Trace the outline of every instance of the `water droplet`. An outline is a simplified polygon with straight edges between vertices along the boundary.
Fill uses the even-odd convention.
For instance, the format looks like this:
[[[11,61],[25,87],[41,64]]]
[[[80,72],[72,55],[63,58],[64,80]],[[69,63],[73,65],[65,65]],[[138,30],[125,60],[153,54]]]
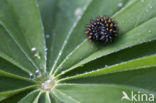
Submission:
[[[36,56],[39,60],[40,58],[39,52],[37,52],[34,54],[35,58]]]
[[[49,80],[45,81],[45,83],[50,83],[51,81],[52,80]]]
[[[109,66],[107,65],[106,64],[104,68],[107,68]]]
[[[47,49],[49,48],[45,48],[45,51],[49,50]]]
[[[122,7],[123,5],[122,1],[121,3],[120,1],[118,4],[118,7]]]
[[[53,88],[55,84],[55,80],[53,76],[51,76],[48,80],[44,81],[41,86],[43,90],[50,91],[52,88],[53,90]]]
[[[37,49],[33,47],[31,50],[34,51],[38,50]]]
[[[41,77],[41,72],[38,70],[36,70],[36,75],[38,78]]]
[[[34,47],[30,50],[33,52],[33,56],[38,57],[36,58],[40,59],[39,51]]]
[[[82,11],[81,8],[77,8],[74,13],[76,16],[80,15],[81,11]]]
[[[61,52],[60,51],[58,55],[61,56]]]
[[[51,37],[49,36],[51,35],[47,34],[45,36],[47,39]]]
[[[34,75],[30,73],[29,76],[29,78],[33,80],[34,78],[35,80],[35,76]]]

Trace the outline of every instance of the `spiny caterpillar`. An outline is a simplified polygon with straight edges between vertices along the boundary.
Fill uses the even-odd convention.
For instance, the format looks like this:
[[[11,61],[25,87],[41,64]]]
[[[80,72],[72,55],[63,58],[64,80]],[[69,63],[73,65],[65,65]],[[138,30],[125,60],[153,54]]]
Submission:
[[[114,37],[118,36],[117,35],[118,30],[117,27],[116,23],[110,18],[106,16],[102,17],[99,16],[95,19],[97,20],[91,20],[89,25],[86,26],[87,30],[86,29],[85,34],[87,34],[87,37],[91,40],[97,42],[95,41],[100,42],[104,42],[105,44],[110,43],[113,41]]]

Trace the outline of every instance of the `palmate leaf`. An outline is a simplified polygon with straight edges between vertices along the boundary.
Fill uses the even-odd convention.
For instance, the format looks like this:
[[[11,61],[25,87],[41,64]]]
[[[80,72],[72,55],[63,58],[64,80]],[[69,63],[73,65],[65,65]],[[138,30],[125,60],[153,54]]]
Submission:
[[[121,101],[122,93],[122,91],[124,91],[128,94],[130,94],[133,89],[134,94],[135,92],[136,94],[138,90],[139,91],[145,93],[150,93],[151,91],[146,90],[133,87],[129,87],[120,85],[104,84],[72,84],[62,84],[56,87],[58,88],[53,92],[57,95],[58,95],[58,98],[63,99],[65,103],[96,103],[94,102],[101,103],[105,102],[110,103],[119,103],[123,102],[128,103],[132,103],[130,102]],[[103,92],[105,93],[100,93]],[[88,98],[90,99],[85,99]],[[65,101],[66,100],[68,101]]]
[[[123,24],[119,24],[119,27],[122,25],[120,29],[121,34],[120,35],[121,40],[119,41],[115,41],[117,42],[112,45],[110,45],[106,47],[104,47],[100,50],[94,54],[91,53],[97,51],[97,46],[93,47],[91,46],[93,46],[89,41],[89,44],[87,40],[85,43],[84,42],[80,48],[74,51],[73,55],[70,55],[70,59],[67,59],[63,65],[62,63],[60,67],[65,68],[63,69],[69,68],[69,64],[70,65],[70,68],[72,63],[80,61],[80,63],[75,66],[79,66],[87,62],[92,60],[92,59],[100,57],[104,55],[109,54],[113,52],[115,52],[124,48],[127,48],[131,46],[135,45],[139,43],[143,43],[141,42],[143,40],[143,42],[147,42],[144,39],[138,38],[136,36],[140,35],[138,34],[135,33],[141,32],[144,32],[139,30],[141,27],[142,29],[143,24],[138,27],[134,28],[136,29],[131,29],[133,25],[129,25],[128,21],[134,24],[138,23],[137,24],[141,23],[141,21],[137,21],[136,18],[135,20],[133,15],[138,15],[139,14],[138,11],[136,10],[133,11],[133,13],[131,12],[132,15],[129,14],[129,12],[126,12],[125,13],[123,9],[127,10],[128,7],[128,10],[134,9],[134,8],[139,6],[140,5],[144,5],[140,3],[140,1],[136,0],[138,1],[131,1],[130,4],[132,5],[127,5],[126,7],[122,9],[123,10],[118,11],[114,16],[115,19],[115,16],[119,23],[123,23],[120,21],[126,21]],[[152,32],[148,32],[153,28],[149,28],[143,27],[146,33],[144,33],[146,36],[147,32],[149,34],[151,34]],[[82,56],[84,55],[84,56],[91,54],[93,55],[91,55],[83,60],[80,60],[84,57]],[[122,27],[123,28],[128,31],[129,29],[129,32],[125,33],[125,31],[122,31]],[[144,26],[146,25],[146,26],[148,25],[146,21],[147,20],[143,18],[145,23]],[[145,4],[148,6],[149,6],[149,3],[153,1],[151,1]],[[152,10],[145,14],[149,15],[147,14],[153,11]],[[155,17],[155,14],[153,13],[152,17]],[[121,18],[119,20],[118,18],[121,14]],[[150,21],[151,16],[148,16],[148,17]],[[130,33],[136,34],[135,36],[134,36]],[[141,10],[143,8],[137,8]],[[124,13],[123,19],[122,17],[123,13]],[[86,51],[85,53],[84,49],[86,49]],[[80,56],[77,56],[81,54],[81,58]],[[153,32],[152,36],[155,33]],[[151,22],[153,23],[153,19]],[[139,39],[141,39],[141,41],[139,41]],[[140,14],[141,16],[142,14],[142,13]],[[137,40],[133,40],[136,39],[138,39]],[[126,16],[127,18],[124,17]],[[124,39],[121,38],[123,37]],[[137,42],[136,44],[134,43]],[[140,34],[141,35],[142,35],[141,33]],[[128,35],[129,33],[129,37]],[[148,39],[147,37],[146,39]],[[72,44],[71,42],[70,44]],[[86,55],[84,54],[86,53]],[[131,19],[133,20],[130,20]]]
[[[130,95],[132,91],[137,94],[143,94],[143,93],[156,95],[156,84],[154,81],[156,78],[155,74],[156,72],[156,35],[155,31],[156,23],[156,0],[76,0],[8,0],[0,0],[0,103],[106,103],[130,103],[133,101],[127,100],[122,100],[123,92]],[[89,24],[90,19],[94,19],[98,16],[106,16],[112,17],[116,21],[119,28],[119,35],[113,43],[108,45],[99,44],[89,41],[84,33],[86,24]]]

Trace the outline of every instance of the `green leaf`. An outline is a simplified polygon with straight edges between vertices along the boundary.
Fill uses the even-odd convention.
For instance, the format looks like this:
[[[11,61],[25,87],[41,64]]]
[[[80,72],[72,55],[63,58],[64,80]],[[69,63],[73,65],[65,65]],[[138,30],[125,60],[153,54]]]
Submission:
[[[1,76],[0,74],[0,85],[1,83],[0,88],[0,95],[7,95],[14,94],[19,92],[30,88],[34,88],[35,86],[36,85],[32,82],[21,79],[17,79],[9,77]]]
[[[51,103],[51,100],[49,96],[49,93],[42,93],[39,99],[38,103]]]
[[[131,2],[125,7],[120,11],[115,14],[114,14],[113,18],[117,21],[119,28],[120,26],[120,30],[121,36],[124,32],[125,33],[141,24],[151,19],[156,16],[156,10],[155,12],[156,7],[153,5],[156,5],[156,1],[154,0],[131,0]]]
[[[63,100],[59,100],[54,94],[55,93],[50,92],[49,94],[50,100],[54,103],[64,103],[60,101],[62,101]]]
[[[133,101],[122,100],[123,93],[127,93],[129,95],[133,92],[137,94],[142,93],[150,94],[151,93],[156,97],[156,84],[154,81],[156,78],[155,74],[156,72],[156,53],[155,45],[156,43],[155,31],[156,23],[156,0],[81,0],[77,1],[73,0],[21,0],[0,0],[0,85],[0,103],[122,103],[130,103]],[[84,33],[85,29],[85,25],[89,24],[90,19],[94,19],[98,16],[105,16],[105,15],[112,18],[117,24],[119,28],[119,35],[113,43],[107,45],[100,43],[96,43],[89,41]],[[33,78],[29,75],[32,74]]]
[[[28,78],[29,76],[29,74],[28,73],[24,71],[12,64],[5,60],[6,59],[0,58],[0,74],[3,72],[10,73],[8,74],[13,74],[17,76]]]
[[[75,78],[68,80],[62,81],[61,84],[62,82],[67,83],[71,83],[88,84],[112,84],[123,85],[132,86],[134,87],[147,89],[151,91],[156,91],[156,82],[152,80],[155,80],[156,78],[155,74],[156,72],[156,66],[154,67],[143,67],[135,70],[127,71],[118,72],[106,74],[101,75],[97,76],[88,77],[73,79]]]
[[[41,21],[37,6],[35,0],[27,1],[29,0],[20,1],[22,0],[0,0],[0,22],[1,26],[0,28],[2,29],[0,34],[3,38],[1,39],[1,50],[0,48],[1,56],[4,58],[18,66],[20,65],[20,69],[24,67],[30,71],[31,69],[31,72],[35,72],[32,70],[41,69],[45,69],[45,59],[44,42],[43,27],[42,29]],[[36,48],[39,53],[40,59],[39,59],[36,57],[34,57],[34,53],[30,50],[33,48]],[[2,45],[3,44],[5,44],[6,42],[6,46]],[[20,60],[23,59],[25,60]],[[17,54],[18,52],[18,56]]]
[[[40,95],[40,94],[39,90],[37,90],[30,92],[30,93],[18,102],[19,103],[39,103],[37,102],[36,101],[36,97],[37,99]]]
[[[123,35],[119,38],[121,40],[115,41],[117,42],[111,45],[107,45],[109,46],[104,47],[104,49],[100,50],[84,60],[80,61],[81,62],[77,64],[70,68],[66,71],[61,74],[58,75],[60,75],[64,74],[64,73],[69,71],[73,69],[78,66],[82,65],[85,62],[87,62],[93,58],[96,59],[95,57],[96,57],[100,55],[104,55],[103,56],[123,49],[126,48],[139,44],[146,42],[148,42],[152,40],[156,39],[155,36],[155,28],[154,28],[156,25],[156,18],[154,18],[150,20],[132,30],[127,33]],[[69,63],[71,60],[74,61],[73,59],[69,60],[71,59],[68,59],[65,64],[69,64]],[[77,54],[73,54],[75,58],[74,59],[76,59]],[[80,51],[81,51],[85,48],[81,48]],[[147,31],[150,29],[152,32]],[[64,66],[64,68],[68,68],[66,67]],[[78,55],[80,53],[79,51]]]
[[[154,56],[149,56],[137,59],[132,60],[127,62],[125,62],[111,66],[107,68],[104,68],[93,71],[86,73],[78,75],[72,77],[68,77],[64,79],[67,80],[65,79],[79,78],[91,76],[95,76],[105,74],[116,72],[126,71],[131,70],[138,69],[144,67],[152,67],[154,66],[155,68],[156,64],[155,62],[156,58],[156,55],[152,55]]]
[[[29,62],[25,56],[21,51],[14,41],[3,27],[0,25],[0,37],[1,35],[0,42],[1,42],[0,45],[0,55],[1,57],[6,59],[8,61],[19,67],[19,68],[28,73],[32,72],[35,70],[31,68],[33,67],[31,63],[29,63]],[[25,65],[23,62],[21,61],[25,61]],[[27,69],[28,67],[28,71]],[[17,54],[19,55],[16,55]]]
[[[72,103],[105,103],[103,102],[112,103],[121,103],[122,101],[121,99],[123,95],[123,91],[127,93],[127,94],[131,94],[131,90],[132,91],[135,93],[137,93],[139,90],[142,93],[153,93],[153,92],[146,90],[133,87],[126,86],[112,85],[104,84],[106,85],[98,84],[93,84],[95,85],[87,84],[60,84],[62,85],[58,85],[57,88],[59,90],[59,94],[57,91],[57,95],[59,95],[59,99],[60,97],[63,101],[64,99],[64,103],[71,103],[68,101],[65,100],[71,99],[77,101],[75,102],[71,102]],[[132,102],[127,100],[123,100],[123,102],[129,103],[133,103]]]
[[[4,96],[0,96],[0,101],[2,101],[7,98],[10,96],[8,96],[2,95]]]
[[[20,99],[24,97],[33,90],[30,90],[32,89],[24,91],[23,91],[12,96],[8,98],[3,100],[3,101],[0,102],[2,103],[17,103]],[[2,97],[1,95],[0,97]]]
[[[155,17],[156,12],[154,11],[156,10],[152,9],[147,13],[145,14],[149,15],[147,14],[151,15],[146,17],[147,18],[142,18],[137,21],[136,19],[133,18],[136,18],[136,15],[142,16],[142,13],[138,13],[138,11],[143,10],[141,9],[145,7],[144,6],[149,8],[149,4],[156,3],[155,1],[151,0],[144,2],[141,5],[140,1],[134,0],[133,0],[124,7],[119,11],[115,14],[114,13],[113,17],[116,21],[117,22],[120,29],[120,33],[118,38],[117,39],[113,44],[107,46],[101,45],[103,46],[99,45],[100,46],[95,45],[87,40],[82,41],[78,43],[75,45],[73,44],[76,43],[78,41],[77,38],[81,38],[77,36],[76,40],[75,40],[71,37],[72,38],[68,41],[74,42],[73,41],[75,42],[73,43],[69,43],[69,46],[66,51],[70,51],[69,50],[70,47],[71,49],[71,45],[73,45],[77,48],[73,49],[74,50],[69,52],[71,52],[64,60],[59,66],[58,69],[63,68],[63,70],[65,70],[67,69],[78,62],[81,62],[76,66],[79,66],[85,63],[93,60],[109,53],[115,52],[128,47],[139,44],[140,43],[138,39],[135,43],[134,41],[133,43],[135,44],[129,43],[135,39],[137,39],[136,36],[137,36],[139,36],[138,38],[142,38],[135,32],[137,32],[144,33],[144,36],[149,30],[153,32],[149,34],[154,34],[154,29],[150,28],[146,28],[147,26],[140,28],[141,26],[137,27],[139,28],[138,31],[134,32],[130,31],[133,28],[132,25],[128,25],[128,23],[137,24],[135,27],[144,22],[141,21],[147,22],[146,21],[153,23],[155,22],[155,20],[150,18]],[[132,36],[131,37],[131,38],[124,34],[129,34],[125,32],[127,32],[128,30],[130,35],[133,35],[131,33],[133,33],[134,37],[136,38],[132,39]],[[80,36],[84,38],[83,33],[80,33],[78,36]],[[131,14],[128,12],[132,11],[133,9],[132,16],[128,16]],[[155,25],[154,24],[149,24],[147,25],[151,27]],[[145,37],[142,37],[144,41],[145,42],[144,38],[145,39],[149,39]],[[138,6],[141,7],[136,10],[133,10],[138,7]],[[142,29],[144,28],[147,30],[143,32]],[[61,70],[58,70],[57,74],[60,73]],[[125,31],[121,31],[123,27]],[[121,21],[125,21],[127,23],[125,23]],[[106,50],[109,49],[109,52]],[[118,18],[119,16],[120,18],[120,19]],[[134,19],[135,20],[131,20],[132,19]],[[136,29],[136,28],[134,29],[135,31]],[[125,41],[121,41],[124,40],[126,40]],[[123,45],[123,42],[125,43]],[[86,58],[87,56],[89,58]],[[83,30],[78,30],[81,31]],[[85,60],[82,59],[84,59],[85,57]],[[130,20],[129,22],[129,18]],[[145,22],[144,24],[146,24]],[[79,25],[78,27],[80,27]],[[147,34],[146,36],[148,36]],[[66,45],[68,46],[68,44]],[[75,38],[75,35],[74,36]],[[94,53],[95,52],[97,53]]]
[[[69,56],[71,56],[73,53],[74,52],[82,45],[86,42],[86,39],[85,38],[86,38],[85,34],[84,34],[84,28],[87,23],[89,23],[90,19],[97,17],[97,16],[104,16],[104,15],[110,16],[113,15],[113,13],[114,13],[120,9],[118,6],[118,3],[122,2],[122,0],[116,0],[116,1],[113,1],[113,2],[109,0],[94,1],[94,0],[88,5],[88,8],[86,10],[83,16],[80,17],[80,19],[78,23],[76,23],[76,25],[74,25],[75,27],[73,28],[73,30],[70,32],[71,34],[70,34],[70,37],[66,40],[67,41],[67,44],[63,47],[63,50],[62,53],[63,53],[62,56],[60,57],[60,59],[59,59],[60,61],[58,63],[60,63],[60,65],[57,67],[57,71],[58,69],[66,69],[66,67],[64,67],[62,65],[67,60],[67,61]],[[73,60],[70,60],[70,64],[68,63],[68,66],[71,66],[71,64],[73,64],[73,62],[76,62],[77,60],[80,61],[83,58],[83,54],[85,55],[85,57],[88,56],[88,54],[92,53],[92,50],[97,50],[97,46],[94,46],[94,44],[91,43],[86,46],[90,46],[88,48],[91,47],[92,48],[92,50],[89,49],[83,49],[83,53],[81,53],[82,56],[79,55],[77,58],[74,57],[76,60],[73,61]],[[84,52],[86,52],[86,51],[84,51],[84,50],[87,50],[89,53],[87,54],[84,53]],[[107,9],[107,8],[113,8],[110,10]],[[94,46],[95,48],[92,48]],[[108,3],[111,2],[111,3]],[[95,3],[95,2],[97,2]],[[75,35],[77,35],[75,36]],[[73,41],[75,41],[73,42]],[[123,3],[124,4],[124,3]],[[98,5],[98,6],[97,6]],[[96,8],[96,9],[95,9]],[[98,11],[97,10],[98,10]],[[91,44],[91,45],[90,44]]]
[[[117,64],[128,61],[133,59],[142,57],[154,54],[156,53],[156,40],[151,41],[153,42],[146,42],[142,44],[134,46],[134,47],[123,49],[125,50],[121,50],[117,52],[107,55],[104,56],[95,60],[85,64],[70,71],[61,76],[61,78],[63,78],[67,76],[72,76],[74,75],[83,73],[99,69],[100,68],[104,68],[110,66],[114,64]]]
[[[43,18],[47,17],[51,17],[47,19],[49,21],[44,20],[45,28],[46,31],[44,31],[50,35],[50,37],[51,38],[47,39],[47,45],[48,49],[47,54],[47,71],[51,71],[56,65],[56,63],[58,60],[61,53],[60,54],[63,45],[65,45],[64,43],[70,32],[76,20],[77,21],[79,19],[79,15],[81,15],[81,12],[78,16],[78,14],[75,15],[75,10],[80,9],[83,13],[84,9],[84,6],[85,8],[87,4],[88,6],[88,1],[86,0],[82,0],[76,1],[70,0],[67,2],[62,0],[58,1],[59,0],[53,1],[55,0],[51,1],[47,1],[48,3],[52,5],[50,7],[46,7],[49,5],[47,5],[43,7],[48,9],[41,10],[41,14]],[[50,12],[55,11],[52,13]],[[41,9],[43,8],[42,6]],[[49,20],[50,18],[50,22]],[[53,3],[55,4],[52,4]],[[46,10],[48,11],[45,11]],[[57,12],[58,11],[60,12]],[[50,23],[52,24],[49,24]],[[65,24],[67,25],[64,25]],[[54,25],[56,26],[53,26]]]
[[[79,103],[79,101],[78,101],[66,94],[56,89],[53,91],[53,93],[55,96],[57,98],[64,103]]]
[[[53,58],[54,60],[53,55],[53,50],[50,48],[54,48],[50,45],[55,45],[53,44],[54,38],[54,29],[55,25],[56,17],[57,12],[56,12],[58,4],[58,0],[38,0],[39,2],[38,1],[40,11],[43,24],[44,28],[45,36],[46,44],[46,48],[44,48],[48,50],[46,50],[47,54],[47,57],[46,55],[47,60],[46,62],[47,66],[45,67],[47,67],[47,71],[51,71],[50,70],[52,67],[53,61],[54,63]]]
[[[53,31],[53,29],[55,25],[55,14],[56,14],[55,10],[57,10],[56,6],[57,8],[57,2],[59,1],[55,0],[38,0],[39,7],[41,15],[42,20],[44,27],[44,31],[46,34],[53,35],[51,34]],[[50,42],[49,40],[48,42]]]

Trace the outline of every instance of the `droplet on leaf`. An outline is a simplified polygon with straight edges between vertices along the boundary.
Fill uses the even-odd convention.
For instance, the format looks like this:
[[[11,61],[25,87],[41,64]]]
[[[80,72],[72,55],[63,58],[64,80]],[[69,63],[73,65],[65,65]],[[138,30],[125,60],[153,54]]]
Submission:
[[[34,51],[38,50],[35,48],[30,49],[33,51]]]
[[[33,56],[38,58],[39,60],[41,58],[39,54],[39,51],[34,47],[30,50],[33,52]]]
[[[41,72],[38,70],[36,70],[36,75],[38,78],[41,77]]]
[[[105,68],[109,67],[107,66],[109,65],[105,65]]]
[[[51,91],[54,87],[56,82],[55,81],[54,77],[51,77],[51,78],[47,80],[41,84],[41,88],[46,91]]]
[[[34,75],[30,73],[29,76],[29,78],[33,80],[34,78],[35,80],[35,76]]]
[[[118,4],[118,7],[122,7],[123,5],[122,1],[121,3],[120,1]]]
[[[45,51],[49,50],[47,49],[49,48],[45,48]]]
[[[51,35],[47,34],[45,36],[47,39],[51,37],[49,36]]]
[[[81,8],[77,8],[74,13],[76,16],[80,15],[81,11],[82,11]]]

